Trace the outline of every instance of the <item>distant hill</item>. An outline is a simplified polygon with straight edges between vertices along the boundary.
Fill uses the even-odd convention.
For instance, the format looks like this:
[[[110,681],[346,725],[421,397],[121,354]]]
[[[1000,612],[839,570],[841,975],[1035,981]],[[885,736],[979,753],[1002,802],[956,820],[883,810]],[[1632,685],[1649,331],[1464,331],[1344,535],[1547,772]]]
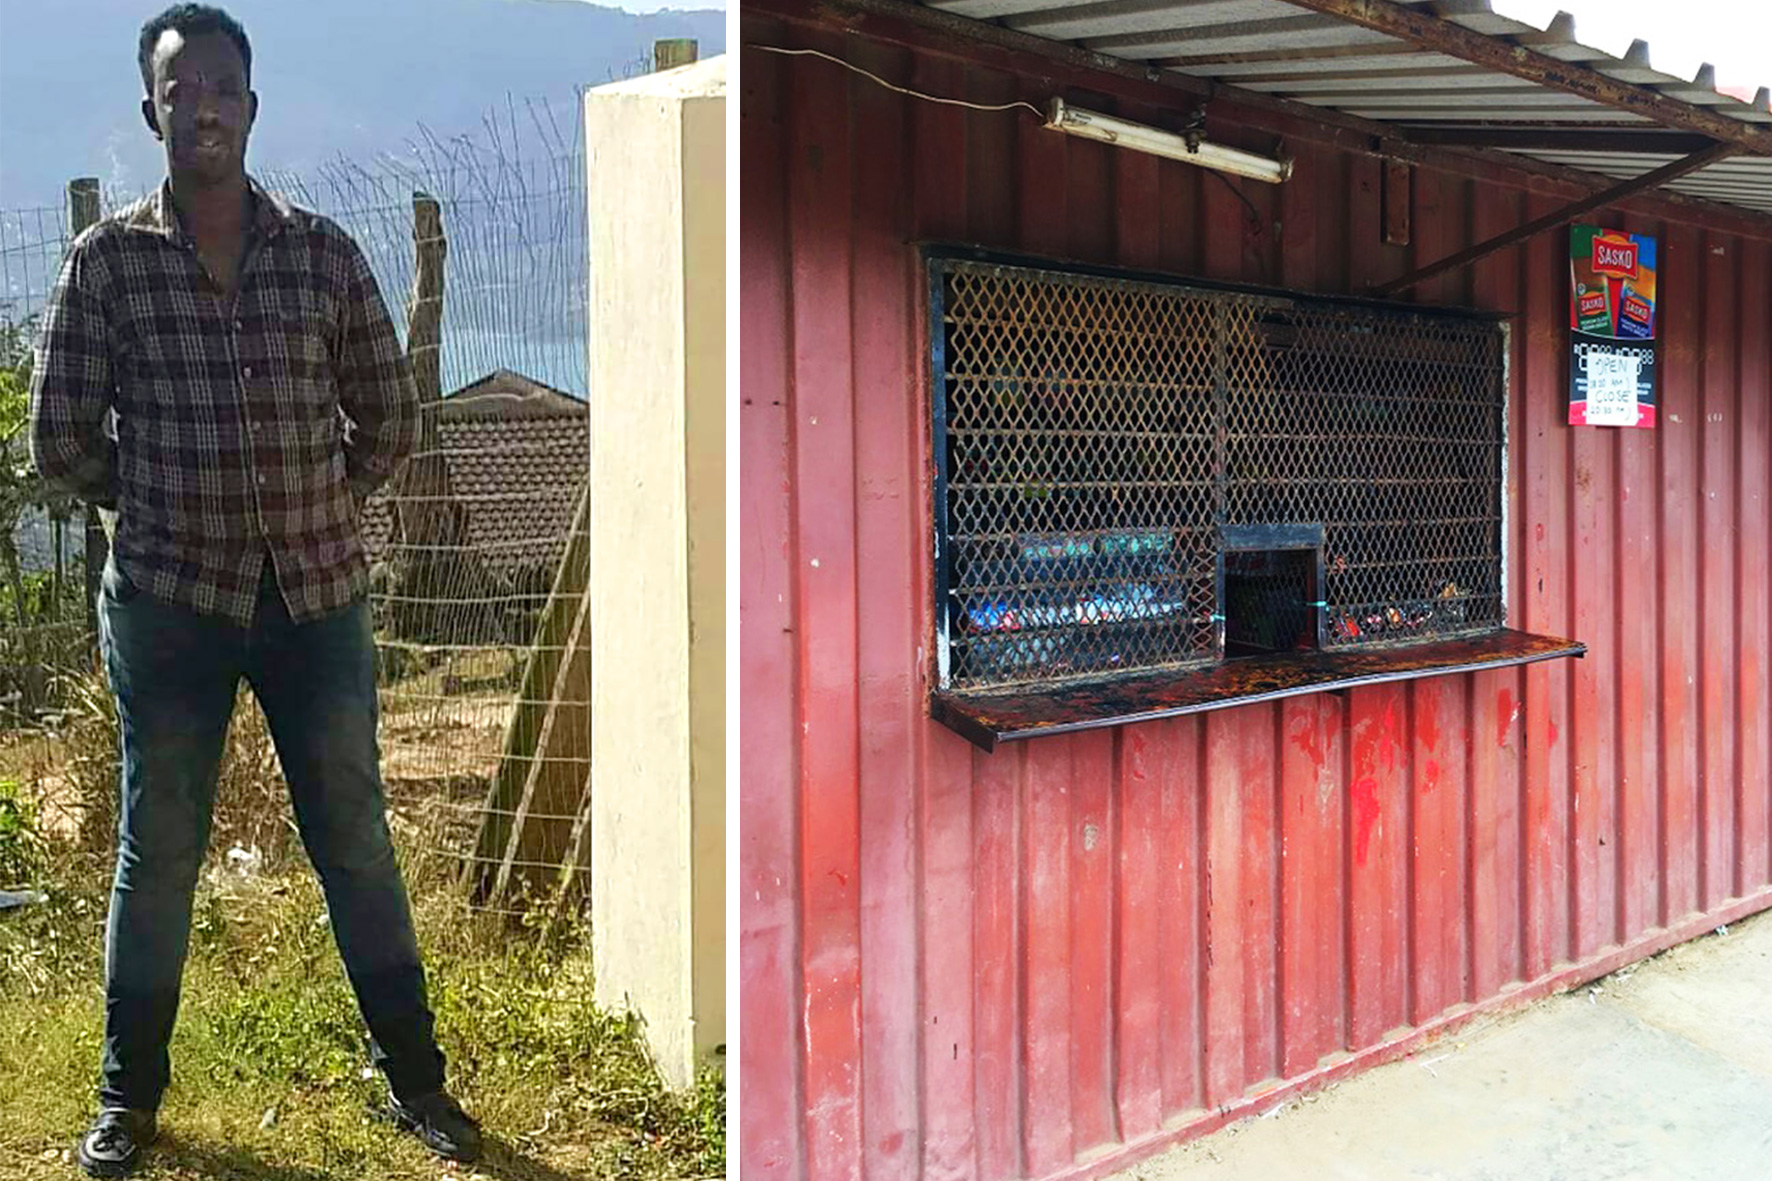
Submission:
[[[236,0],[222,5],[240,19],[254,44],[253,82],[262,106],[249,151],[249,168],[303,171],[339,154],[360,159],[402,147],[421,124],[444,136],[478,129],[485,111],[503,106],[507,95],[551,99],[556,119],[571,119],[574,89],[633,73],[658,38],[697,38],[703,57],[724,51],[725,13],[711,9],[636,15],[575,0]],[[141,22],[164,6],[161,0],[0,0],[0,210],[60,204],[67,180],[89,174],[122,191],[141,191],[162,175],[164,159],[138,114],[142,90],[135,60],[135,39]]]

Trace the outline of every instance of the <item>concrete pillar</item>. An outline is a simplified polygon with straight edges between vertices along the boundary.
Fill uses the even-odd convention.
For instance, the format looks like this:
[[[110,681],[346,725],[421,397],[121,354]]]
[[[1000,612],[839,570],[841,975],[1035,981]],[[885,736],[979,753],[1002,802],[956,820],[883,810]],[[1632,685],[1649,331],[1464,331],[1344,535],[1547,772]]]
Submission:
[[[725,749],[724,436],[725,402],[725,62],[724,57],[591,90],[585,96],[591,286],[591,375],[592,912],[597,998],[605,1006],[637,1010],[667,1083],[689,1086],[699,1060],[725,1040]]]

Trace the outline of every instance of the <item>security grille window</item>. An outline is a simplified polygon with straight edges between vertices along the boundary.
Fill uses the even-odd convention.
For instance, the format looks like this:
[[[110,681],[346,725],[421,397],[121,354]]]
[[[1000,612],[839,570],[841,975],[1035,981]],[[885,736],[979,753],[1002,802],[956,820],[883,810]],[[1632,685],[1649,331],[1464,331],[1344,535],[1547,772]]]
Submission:
[[[1210,665],[1245,653],[1394,646],[1492,630],[1503,625],[1504,337],[1495,321],[1312,298],[1290,298],[932,257],[941,687],[954,690],[1008,687],[1134,671]]]

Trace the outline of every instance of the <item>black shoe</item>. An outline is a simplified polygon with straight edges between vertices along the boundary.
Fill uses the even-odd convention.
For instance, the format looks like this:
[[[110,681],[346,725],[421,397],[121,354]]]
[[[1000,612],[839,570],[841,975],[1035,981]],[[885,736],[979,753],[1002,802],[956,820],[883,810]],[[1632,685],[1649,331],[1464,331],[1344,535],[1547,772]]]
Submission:
[[[447,1092],[439,1091],[427,1095],[404,1101],[395,1096],[391,1101],[391,1109],[396,1122],[416,1136],[430,1151],[443,1158],[470,1164],[480,1157],[482,1144],[479,1127]]]
[[[157,1122],[155,1112],[118,1108],[107,1108],[101,1112],[77,1147],[76,1154],[79,1165],[90,1176],[108,1178],[125,1177],[136,1168],[144,1151],[157,1137]]]

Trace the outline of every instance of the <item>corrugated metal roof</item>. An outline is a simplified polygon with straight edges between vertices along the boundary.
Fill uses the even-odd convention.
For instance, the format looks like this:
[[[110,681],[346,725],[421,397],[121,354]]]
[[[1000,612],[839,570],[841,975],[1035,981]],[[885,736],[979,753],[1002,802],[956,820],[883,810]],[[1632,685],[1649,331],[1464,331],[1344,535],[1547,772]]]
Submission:
[[[1407,40],[1283,0],[921,0],[927,6],[1123,59],[1354,116],[1410,129],[1548,128],[1613,132],[1657,128],[1655,120],[1442,52],[1426,51]],[[1637,39],[1620,56],[1578,40],[1573,17],[1559,11],[1539,25],[1547,6],[1539,0],[1397,0],[1397,4],[1511,46],[1515,45],[1749,125],[1772,128],[1768,90],[1719,89],[1710,66],[1683,77],[1657,69],[1650,45]],[[1772,157],[1752,154],[1712,165],[1666,185],[1673,192],[1772,214]],[[1642,175],[1679,157],[1607,141],[1605,151],[1505,147],[1520,154],[1622,180]]]

